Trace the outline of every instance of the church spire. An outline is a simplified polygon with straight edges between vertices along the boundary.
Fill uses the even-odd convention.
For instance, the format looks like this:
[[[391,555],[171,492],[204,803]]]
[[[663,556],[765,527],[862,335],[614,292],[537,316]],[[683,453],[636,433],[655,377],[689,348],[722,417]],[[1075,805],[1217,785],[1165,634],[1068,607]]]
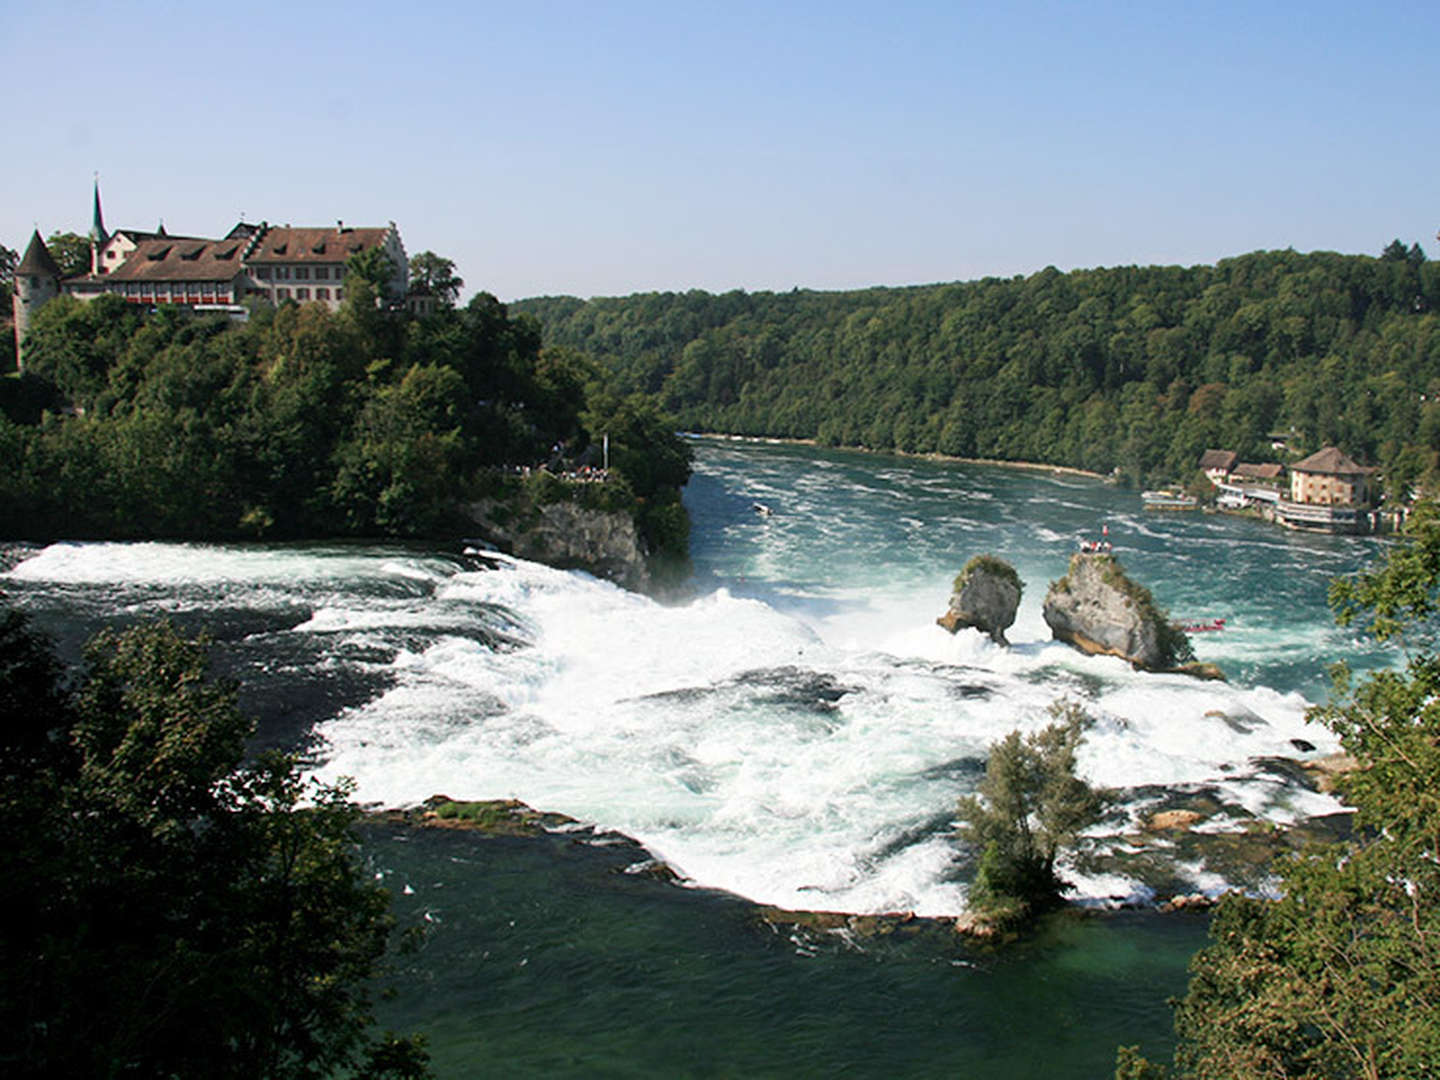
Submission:
[[[103,245],[108,241],[109,235],[104,226],[98,179],[98,173],[96,173],[94,183],[93,210],[92,224],[89,234],[92,241],[97,245]]]
[[[101,250],[108,241],[109,235],[104,226],[97,171],[95,175],[94,186],[93,209],[92,225],[89,233],[91,253],[91,275],[98,275],[104,271],[101,262]]]

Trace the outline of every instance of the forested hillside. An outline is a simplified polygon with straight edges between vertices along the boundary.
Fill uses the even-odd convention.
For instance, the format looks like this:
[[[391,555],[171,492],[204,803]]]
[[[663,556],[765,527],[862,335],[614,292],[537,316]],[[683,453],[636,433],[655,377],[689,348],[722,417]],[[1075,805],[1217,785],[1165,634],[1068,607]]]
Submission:
[[[584,301],[566,297],[534,298],[511,306],[540,318],[547,343],[575,346],[612,371],[623,389],[651,394],[689,429],[752,435],[814,438],[825,444],[1064,464],[1108,472],[1117,467],[1134,483],[1188,478],[1205,447],[1233,448],[1248,460],[1276,460],[1268,434],[1293,431],[1292,452],[1306,452],[1334,443],[1362,464],[1383,466],[1392,491],[1436,480],[1440,446],[1440,264],[1427,262],[1421,247],[1395,241],[1378,258],[1330,253],[1258,252],[1199,267],[1134,267],[1060,272],[1052,268],[1014,279],[833,293],[663,293]]]

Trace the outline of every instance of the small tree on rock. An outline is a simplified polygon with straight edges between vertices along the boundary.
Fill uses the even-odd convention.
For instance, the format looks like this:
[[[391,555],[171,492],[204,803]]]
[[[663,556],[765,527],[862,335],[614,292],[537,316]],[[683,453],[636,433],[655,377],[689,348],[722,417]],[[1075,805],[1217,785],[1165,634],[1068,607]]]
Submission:
[[[993,922],[1014,923],[1058,904],[1067,885],[1054,870],[1058,854],[1099,817],[1104,803],[1103,795],[1075,774],[1075,752],[1090,718],[1078,704],[1061,700],[1050,707],[1056,723],[1025,737],[1015,730],[992,747],[986,771],[976,795],[963,798],[959,805],[962,837],[980,853],[978,871],[970,893],[970,909]]]

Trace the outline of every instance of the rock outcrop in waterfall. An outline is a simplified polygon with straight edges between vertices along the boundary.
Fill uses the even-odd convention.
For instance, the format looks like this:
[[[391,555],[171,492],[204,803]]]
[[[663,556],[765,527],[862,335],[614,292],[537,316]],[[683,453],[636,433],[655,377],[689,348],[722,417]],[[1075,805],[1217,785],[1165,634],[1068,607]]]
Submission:
[[[955,580],[947,611],[935,621],[953,634],[962,628],[973,627],[987,634],[998,644],[1008,645],[1004,631],[1013,625],[1023,589],[1019,576],[1010,564],[992,555],[977,555],[969,560]]]
[[[469,517],[487,541],[512,555],[562,569],[580,569],[631,590],[644,592],[652,585],[647,556],[632,515],[626,511],[597,509],[566,500],[538,505],[522,497],[503,501],[488,498],[471,504],[466,508]]]
[[[1055,639],[1069,643],[1087,653],[1120,656],[1141,670],[1187,670],[1197,675],[1217,674],[1186,667],[1195,658],[1187,635],[1169,622],[1167,615],[1156,605],[1148,589],[1128,579],[1112,554],[1078,553],[1071,558],[1067,575],[1050,585],[1043,607],[1043,616]]]

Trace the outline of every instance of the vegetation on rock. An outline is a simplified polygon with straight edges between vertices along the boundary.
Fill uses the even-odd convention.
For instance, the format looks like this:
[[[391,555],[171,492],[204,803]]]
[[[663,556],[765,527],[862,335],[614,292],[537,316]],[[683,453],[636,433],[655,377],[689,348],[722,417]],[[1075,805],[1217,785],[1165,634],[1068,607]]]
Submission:
[[[978,554],[969,559],[953,583],[953,592],[961,592],[973,573],[978,571],[1002,578],[1012,584],[1018,594],[1023,595],[1023,583],[1014,567],[1009,563],[992,554]]]
[[[972,556],[955,580],[947,609],[935,622],[953,634],[963,627],[979,629],[1000,645],[1008,645],[1004,632],[1013,624],[1024,587],[1018,574],[1010,564],[990,554]]]
[[[0,1055],[6,1076],[204,1076],[221,1078],[420,1077],[428,1074],[420,1043],[371,1031],[371,983],[393,930],[387,896],[357,859],[352,829],[359,815],[348,786],[305,782],[293,757],[270,753],[245,763],[244,746],[251,727],[236,708],[234,687],[206,679],[203,644],[181,638],[164,623],[102,634],[90,644],[84,671],[69,688],[48,645],[13,611],[0,619],[0,834],[7,860],[0,898],[9,926],[0,941]]]
[[[1075,595],[1075,579],[1083,577],[1093,584],[1098,569],[1098,581],[1123,600],[1126,627],[1133,626],[1137,636],[1153,635],[1154,647],[1149,656],[1130,656],[1131,661],[1152,670],[1170,670],[1185,669],[1194,663],[1195,657],[1188,635],[1172,623],[1168,614],[1156,603],[1150,590],[1128,577],[1115,557],[1109,554],[1077,553],[1071,557],[1067,574],[1051,584],[1045,607],[1045,617],[1058,637],[1063,636],[1056,619],[1070,620],[1063,604],[1052,604],[1052,599]],[[1196,668],[1196,673],[1209,677],[1220,677],[1218,671],[1210,665]]]
[[[1402,541],[1378,568],[1334,585],[1331,598],[1341,625],[1358,623],[1379,640],[1402,638],[1412,648],[1403,668],[1373,673],[1357,683],[1339,667],[1331,700],[1312,714],[1334,730],[1359,767],[1335,778],[1338,791],[1356,810],[1353,840],[1316,848],[1282,864],[1279,901],[1231,894],[1220,904],[1211,927],[1212,943],[1193,960],[1190,988],[1176,1008],[1177,1048],[1170,1071],[1145,1061],[1132,1047],[1123,1052],[1116,1076],[1132,1079],[1166,1076],[1211,1080],[1254,1077],[1393,1078],[1432,1076],[1440,1054],[1440,825],[1440,662],[1428,627],[1440,593],[1440,511],[1426,503],[1411,518]]]
[[[991,747],[985,773],[975,795],[960,800],[961,838],[978,856],[978,869],[968,897],[971,911],[993,926],[1017,923],[1059,904],[1066,885],[1055,870],[1056,859],[1064,847],[1074,842],[1081,831],[1098,820],[1106,799],[1075,774],[1075,752],[1090,719],[1078,704],[1062,701],[1050,706],[1055,723],[1025,737],[1015,730]]]

